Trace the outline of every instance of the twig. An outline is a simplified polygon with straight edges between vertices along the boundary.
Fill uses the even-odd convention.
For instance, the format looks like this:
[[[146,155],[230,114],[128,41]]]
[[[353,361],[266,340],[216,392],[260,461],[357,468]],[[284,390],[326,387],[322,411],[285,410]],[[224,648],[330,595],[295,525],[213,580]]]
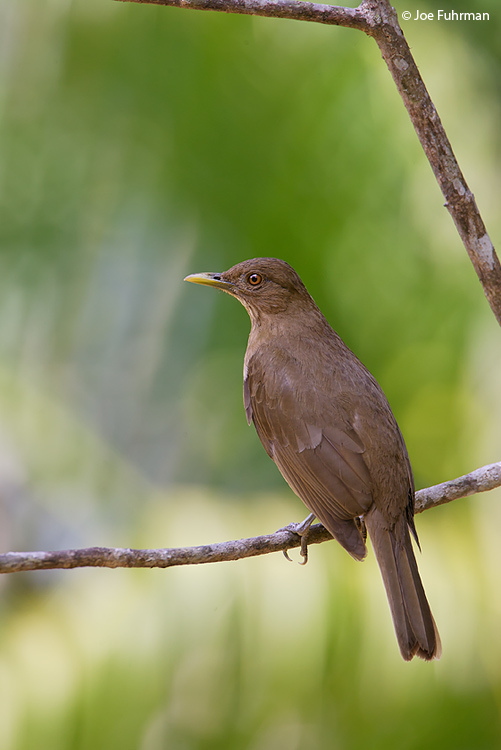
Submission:
[[[446,201],[445,205],[451,215],[481,283],[485,294],[497,321],[501,326],[501,265],[476,204],[475,199],[460,169],[447,136],[411,53],[398,21],[397,13],[387,0],[365,0],[356,8],[323,5],[297,0],[119,0],[125,2],[172,6],[181,8],[263,16],[321,23],[359,29],[374,38],[389,69]]]
[[[126,548],[115,548],[93,547],[81,549],[43,552],[10,552],[0,555],[0,573],[9,573],[49,569],[66,569],[83,567],[130,568],[160,568],[236,560],[299,547],[301,543],[299,536],[289,531],[282,530],[269,535],[194,547],[138,550]],[[485,466],[457,479],[416,492],[416,513],[456,499],[495,488],[501,486],[501,462]],[[308,545],[332,540],[331,534],[321,525],[317,524],[309,528]]]

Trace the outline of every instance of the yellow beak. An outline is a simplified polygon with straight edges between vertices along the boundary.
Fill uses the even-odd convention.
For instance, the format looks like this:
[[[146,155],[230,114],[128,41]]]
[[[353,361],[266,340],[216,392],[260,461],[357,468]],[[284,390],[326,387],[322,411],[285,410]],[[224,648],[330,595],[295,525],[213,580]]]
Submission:
[[[228,282],[222,280],[220,273],[199,273],[197,274],[192,274],[187,276],[184,280],[193,283],[210,286],[222,289],[228,292],[232,285]]]

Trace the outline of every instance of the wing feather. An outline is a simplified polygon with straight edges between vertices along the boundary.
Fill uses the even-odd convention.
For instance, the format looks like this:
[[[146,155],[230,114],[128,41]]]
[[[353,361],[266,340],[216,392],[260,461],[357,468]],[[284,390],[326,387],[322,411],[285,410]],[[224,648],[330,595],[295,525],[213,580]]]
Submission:
[[[246,378],[244,382],[244,400],[248,417],[254,422],[259,438],[290,486],[305,504],[346,548],[359,559],[365,555],[365,545],[352,519],[367,512],[372,503],[372,482],[364,457],[365,448],[360,438],[341,409],[336,410],[340,417],[338,425],[325,421],[325,415],[333,410],[324,408],[314,388],[306,396],[294,392],[293,383],[298,381],[295,361],[283,361],[281,367],[273,370],[271,376],[266,373],[270,370],[251,358],[246,364]]]

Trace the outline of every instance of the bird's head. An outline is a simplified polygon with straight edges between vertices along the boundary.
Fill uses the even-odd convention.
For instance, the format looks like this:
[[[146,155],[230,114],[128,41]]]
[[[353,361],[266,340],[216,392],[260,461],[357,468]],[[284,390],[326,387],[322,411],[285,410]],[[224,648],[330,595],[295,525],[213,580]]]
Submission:
[[[247,310],[254,323],[266,316],[287,312],[291,312],[295,308],[302,308],[306,305],[316,307],[300,278],[293,268],[284,261],[273,258],[257,258],[244,261],[221,273],[204,273],[188,275],[185,280],[194,283],[211,286],[220,289],[237,298]]]

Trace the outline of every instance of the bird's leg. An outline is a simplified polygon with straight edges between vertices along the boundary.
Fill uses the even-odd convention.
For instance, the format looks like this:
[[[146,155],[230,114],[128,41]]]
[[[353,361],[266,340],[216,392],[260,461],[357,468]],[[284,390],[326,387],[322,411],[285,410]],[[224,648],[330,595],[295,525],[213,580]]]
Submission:
[[[291,523],[277,531],[290,531],[300,536],[301,540],[300,552],[304,560],[299,564],[304,565],[308,562],[308,549],[307,540],[310,527],[316,516],[311,512],[301,523]],[[288,550],[284,550],[283,553],[287,560],[292,561],[288,553]]]
[[[363,516],[359,516],[354,519],[357,527],[362,537],[364,542],[366,542],[367,538],[367,530],[364,518]]]

